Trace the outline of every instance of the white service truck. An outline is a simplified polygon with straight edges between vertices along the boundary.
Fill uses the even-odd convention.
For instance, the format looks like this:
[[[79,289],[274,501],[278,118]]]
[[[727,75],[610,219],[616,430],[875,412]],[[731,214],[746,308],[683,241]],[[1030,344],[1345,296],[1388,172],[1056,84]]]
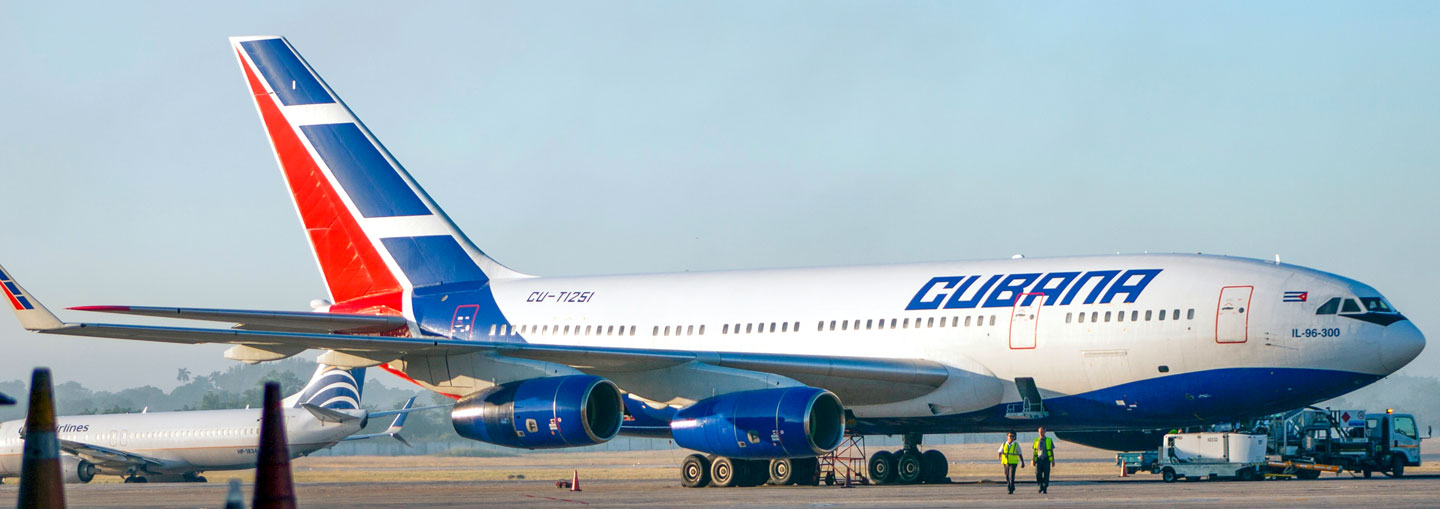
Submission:
[[[1267,464],[1267,436],[1262,434],[1248,434],[1231,432],[1170,433],[1164,437],[1156,465],[1166,483],[1180,479],[1195,480],[1205,478],[1236,478],[1249,481],[1263,478]]]

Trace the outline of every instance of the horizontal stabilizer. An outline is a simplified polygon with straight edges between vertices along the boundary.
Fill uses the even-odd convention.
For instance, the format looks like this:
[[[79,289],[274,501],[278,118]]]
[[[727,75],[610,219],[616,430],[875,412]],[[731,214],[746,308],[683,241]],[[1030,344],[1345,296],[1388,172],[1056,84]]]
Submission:
[[[408,321],[402,316],[393,316],[282,311],[132,306],[78,306],[67,309],[74,310],[169,318],[237,323],[235,329],[289,332],[312,332],[358,334],[385,332],[405,327]]]
[[[342,423],[355,421],[362,419],[360,417],[335,410],[320,407],[312,404],[306,403],[299,406],[308,411],[322,422]]]

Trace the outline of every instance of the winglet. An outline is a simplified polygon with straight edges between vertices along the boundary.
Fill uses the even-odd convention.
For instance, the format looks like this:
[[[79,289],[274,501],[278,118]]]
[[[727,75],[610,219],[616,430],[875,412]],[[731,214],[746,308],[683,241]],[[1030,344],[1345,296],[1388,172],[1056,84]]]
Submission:
[[[22,326],[27,330],[38,331],[57,329],[65,324],[19,285],[4,268],[0,266],[0,285]]]

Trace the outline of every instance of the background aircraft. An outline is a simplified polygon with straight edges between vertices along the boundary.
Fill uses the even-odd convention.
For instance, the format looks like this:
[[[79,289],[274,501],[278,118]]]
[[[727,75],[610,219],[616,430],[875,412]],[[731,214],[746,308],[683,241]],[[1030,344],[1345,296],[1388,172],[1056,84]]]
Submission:
[[[166,307],[166,317],[238,323],[235,329],[209,329],[61,322],[15,283],[5,286],[24,328],[44,333],[187,343],[233,343],[226,357],[251,363],[279,359],[313,348],[326,350],[319,361],[345,367],[379,366],[458,400],[451,417],[461,436],[516,448],[572,447],[605,442],[620,433],[673,437],[677,444],[706,454],[687,457],[680,472],[687,486],[752,484],[758,478],[804,478],[817,456],[836,447],[846,429],[863,434],[904,434],[903,450],[872,454],[872,479],[911,482],[944,477],[945,457],[918,447],[922,434],[1044,427],[1063,432],[1191,425],[1276,412],[1326,399],[1368,384],[1404,366],[1424,348],[1424,337],[1377,290],[1351,279],[1303,267],[1239,258],[1193,255],[1101,256],[831,268],[559,278],[529,276],[501,265],[472,244],[283,38],[233,37],[233,47],[332,297],[315,313]],[[153,315],[157,308],[102,306],[85,310]]]
[[[206,481],[201,472],[255,468],[258,441],[260,408],[252,409],[157,412],[124,414],[59,416],[57,426],[64,479],[69,483],[87,483],[97,474],[125,476],[127,482],[170,481]],[[413,408],[413,397],[400,410],[370,413],[359,407],[363,384],[363,368],[350,370],[320,365],[304,389],[284,400],[289,448],[292,457],[303,456],[343,441],[387,436],[405,442],[398,434],[408,413],[425,408]],[[24,433],[24,419],[0,423],[0,478],[19,476]],[[371,417],[397,415],[386,432],[357,435]]]

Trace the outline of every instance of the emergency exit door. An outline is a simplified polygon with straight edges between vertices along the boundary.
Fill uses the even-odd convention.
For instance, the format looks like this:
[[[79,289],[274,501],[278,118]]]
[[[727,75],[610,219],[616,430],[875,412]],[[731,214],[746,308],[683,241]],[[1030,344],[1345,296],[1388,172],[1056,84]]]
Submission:
[[[1216,343],[1245,343],[1248,339],[1248,318],[1251,313],[1250,307],[1253,290],[1253,286],[1228,286],[1221,289],[1217,307],[1216,324]]]
[[[457,307],[454,315],[452,319],[452,324],[450,332],[450,338],[465,340],[471,339],[473,331],[475,319],[478,313],[478,305],[462,305]]]
[[[1010,349],[1032,349],[1036,347],[1038,330],[1038,316],[1046,296],[1041,293],[1026,293],[1018,296],[1012,309],[1012,315],[1010,323],[1009,343]]]

